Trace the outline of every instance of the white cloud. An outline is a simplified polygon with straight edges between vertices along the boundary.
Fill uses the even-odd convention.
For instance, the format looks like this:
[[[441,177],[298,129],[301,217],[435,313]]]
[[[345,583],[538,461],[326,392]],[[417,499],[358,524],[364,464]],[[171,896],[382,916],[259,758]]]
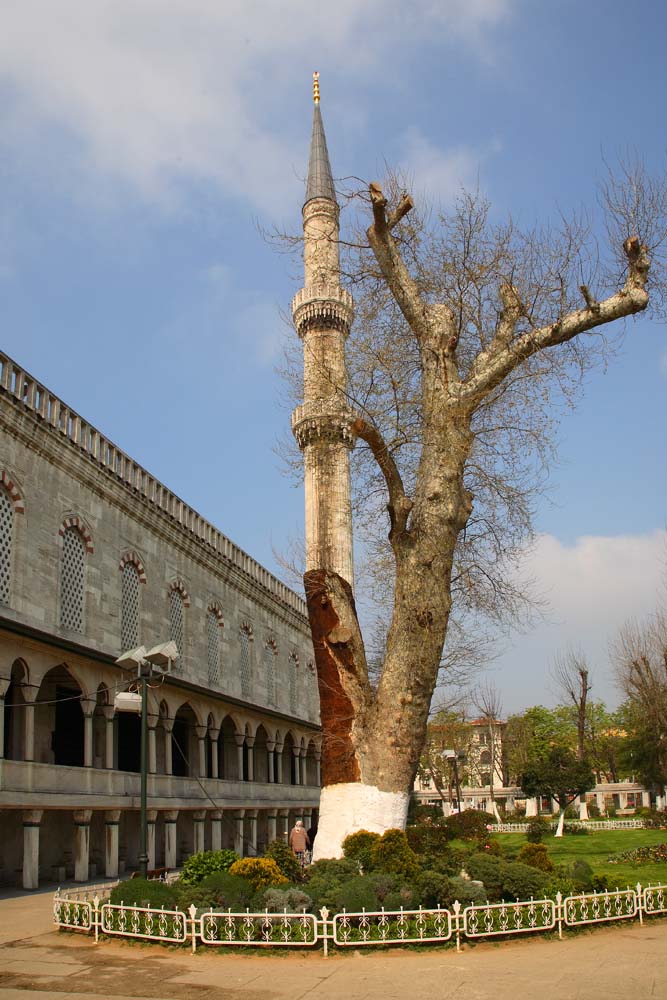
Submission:
[[[302,151],[294,149],[294,136],[303,132],[302,123],[292,128],[283,112],[287,97],[291,105],[295,86],[306,88],[311,61],[335,74],[343,56],[347,75],[368,80],[395,50],[434,37],[478,47],[486,31],[507,16],[514,0],[365,0],[338,0],[335,8],[305,0],[281,4],[267,0],[168,0],[62,0],[48,5],[39,0],[5,0],[0,37],[0,79],[11,118],[11,141],[32,142],[36,150],[54,124],[67,139],[64,154],[135,186],[148,198],[169,199],[178,179],[215,181],[231,197],[244,196],[260,209],[280,205]]]
[[[423,197],[429,203],[447,202],[463,188],[471,189],[475,187],[480,164],[485,154],[464,146],[444,150],[436,146],[418,129],[413,127],[407,130],[404,136],[399,161],[405,170],[414,180],[413,190]]]
[[[582,536],[569,546],[551,535],[541,535],[523,564],[523,574],[535,580],[537,590],[550,602],[546,620],[526,635],[517,637],[505,654],[494,665],[494,680],[504,690],[506,707],[512,709],[539,702],[554,703],[553,684],[549,675],[549,666],[555,655],[569,645],[579,648],[588,656],[593,669],[593,696],[614,703],[620,698],[615,688],[608,647],[620,625],[629,618],[644,618],[655,609],[664,594],[665,566],[667,555],[667,531],[661,530],[644,535],[602,536]]]

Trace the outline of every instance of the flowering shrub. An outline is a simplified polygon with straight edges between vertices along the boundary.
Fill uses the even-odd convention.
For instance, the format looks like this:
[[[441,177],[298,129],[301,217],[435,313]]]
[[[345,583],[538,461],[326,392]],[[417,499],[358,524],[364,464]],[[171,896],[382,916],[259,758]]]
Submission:
[[[380,840],[380,835],[376,833],[364,830],[360,830],[347,836],[342,843],[343,853],[345,858],[355,862],[361,870],[368,872],[372,866],[371,855],[371,848]]]
[[[269,887],[288,884],[288,880],[281,872],[275,861],[270,858],[262,858],[248,857],[236,861],[229,869],[229,875],[238,876],[246,880],[256,892]]]
[[[644,863],[667,862],[667,843],[656,844],[656,845],[640,847],[635,849],[629,850],[612,855],[607,859],[610,864],[627,862]]]

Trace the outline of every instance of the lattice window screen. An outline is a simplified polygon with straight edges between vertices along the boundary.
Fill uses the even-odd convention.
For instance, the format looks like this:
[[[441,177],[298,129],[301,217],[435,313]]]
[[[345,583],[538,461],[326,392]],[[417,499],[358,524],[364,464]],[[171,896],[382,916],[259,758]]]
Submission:
[[[210,684],[215,685],[219,683],[220,675],[220,624],[217,616],[213,611],[209,611],[207,615],[207,645],[208,679]]]
[[[60,620],[63,627],[74,631],[83,632],[83,627],[85,553],[86,548],[84,539],[78,530],[72,526],[64,531],[61,576],[61,603]]]
[[[138,647],[139,641],[139,574],[136,566],[131,563],[125,563],[122,572],[121,615],[121,645],[123,652]]]
[[[298,701],[297,692],[297,684],[298,678],[297,673],[298,659],[293,653],[289,659],[289,689],[290,711],[292,714],[296,714]]]
[[[13,536],[13,519],[14,515],[13,504],[9,495],[6,490],[0,488],[0,603],[8,605],[10,597],[12,540]]]
[[[170,631],[170,639],[174,641],[178,648],[179,655],[178,666],[182,666],[184,650],[184,622],[185,618],[184,603],[182,595],[176,590],[171,590],[169,597]]]
[[[267,692],[267,700],[269,705],[276,705],[276,699],[275,668],[276,653],[274,647],[267,644],[264,648],[264,662],[266,678]]]
[[[249,697],[251,692],[251,683],[252,679],[251,674],[250,636],[246,629],[241,629],[240,634],[241,658],[241,688],[243,697]]]

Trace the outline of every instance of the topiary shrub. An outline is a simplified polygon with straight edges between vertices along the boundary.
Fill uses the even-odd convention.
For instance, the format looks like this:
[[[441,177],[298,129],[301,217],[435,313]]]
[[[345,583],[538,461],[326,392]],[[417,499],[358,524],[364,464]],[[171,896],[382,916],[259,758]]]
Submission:
[[[516,860],[521,863],[527,865],[541,871],[550,873],[554,871],[554,865],[549,856],[548,851],[546,846],[542,844],[527,843],[519,850]]]
[[[593,871],[591,865],[583,859],[577,859],[570,868],[569,873],[577,891],[584,892],[593,890]]]
[[[380,834],[364,830],[361,830],[347,836],[342,843],[343,854],[346,859],[356,862],[358,870],[368,872],[372,866],[371,853],[372,847],[380,840]]]
[[[194,886],[200,884],[204,878],[213,873],[228,871],[232,864],[239,860],[239,856],[234,850],[225,850],[200,852],[190,856],[185,862],[179,880],[183,884]]]
[[[249,881],[228,871],[214,873],[206,877],[198,888],[202,893],[207,891],[211,896],[211,903],[201,905],[211,905],[238,911],[253,906],[255,891]]]
[[[482,881],[489,899],[524,900],[536,895],[544,888],[547,882],[546,875],[534,868],[519,862],[508,862],[501,859],[478,853],[471,856],[468,861],[467,868],[468,874],[475,880]]]
[[[314,911],[324,906],[335,911],[337,907],[336,902],[342,883],[359,874],[358,863],[350,859],[322,859],[312,864],[306,871],[306,881],[304,888],[313,901]]]
[[[139,906],[144,907],[174,909],[177,904],[177,893],[173,887],[156,880],[145,880],[138,877],[121,882],[111,890],[110,903],[117,905],[124,904],[130,906]]]
[[[409,846],[405,832],[398,829],[389,829],[371,847],[371,867],[383,872],[401,875],[407,878],[415,878],[419,872],[419,867],[416,855]]]
[[[408,844],[413,851],[419,855],[424,855],[431,857],[436,854],[440,855],[446,853],[448,841],[452,838],[449,831],[442,825],[424,825],[410,826],[405,829]]]
[[[291,882],[297,882],[302,880],[304,876],[304,871],[299,861],[290,847],[285,841],[277,839],[269,844],[264,856],[273,860],[276,864],[283,875]]]
[[[243,878],[249,883],[255,892],[273,886],[285,885],[289,880],[283,875],[275,861],[270,858],[262,858],[248,857],[235,861],[229,870],[229,874]]]
[[[542,842],[543,838],[550,833],[550,825],[546,820],[541,817],[533,817],[528,823],[528,828],[526,838],[529,843],[538,844]]]
[[[451,839],[478,840],[486,838],[488,834],[487,827],[495,822],[495,818],[491,814],[478,810],[471,809],[452,815],[445,820],[445,827],[448,831]]]

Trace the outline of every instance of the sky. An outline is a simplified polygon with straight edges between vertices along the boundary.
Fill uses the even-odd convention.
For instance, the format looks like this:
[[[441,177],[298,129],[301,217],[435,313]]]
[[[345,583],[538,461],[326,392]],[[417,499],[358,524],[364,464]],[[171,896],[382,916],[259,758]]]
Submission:
[[[653,171],[665,166],[664,109],[667,8],[651,0],[632,10],[618,0],[552,0],[337,0],[337,4],[227,0],[4,0],[0,38],[0,294],[3,304],[2,349],[268,568],[281,575],[274,553],[302,531],[302,493],[284,474],[274,449],[289,420],[277,367],[284,339],[296,336],[283,317],[301,282],[292,263],[268,244],[261,229],[299,230],[312,114],[311,73],[319,70],[324,119],[334,175],[374,180],[389,162],[410,172],[416,193],[446,208],[462,185],[480,185],[498,212],[527,225],[582,206],[596,207],[596,187],[608,159],[636,151]],[[664,324],[644,318],[630,323],[621,349],[605,371],[592,372],[579,406],[563,414],[549,495],[537,508],[538,538],[523,567],[550,605],[544,621],[528,633],[508,637],[490,670],[507,713],[538,702],[556,702],[548,667],[555,654],[569,643],[581,648],[591,663],[594,697],[617,702],[607,644],[625,618],[648,615],[660,599],[667,561],[667,471],[665,460],[667,353]]]

